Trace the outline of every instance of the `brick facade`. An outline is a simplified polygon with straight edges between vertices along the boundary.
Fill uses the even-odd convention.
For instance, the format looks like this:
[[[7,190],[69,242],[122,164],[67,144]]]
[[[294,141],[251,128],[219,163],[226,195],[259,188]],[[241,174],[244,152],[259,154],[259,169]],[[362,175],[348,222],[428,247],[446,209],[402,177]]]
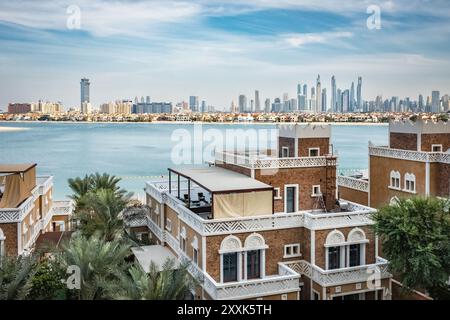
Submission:
[[[450,147],[450,134],[446,133],[436,133],[432,134],[422,134],[421,137],[421,151],[430,152],[432,151],[432,145],[434,144],[438,144],[442,145],[442,150],[443,152],[447,151]]]
[[[409,150],[417,150],[417,134],[409,133],[402,133],[390,132],[390,148],[396,149]]]
[[[340,186],[338,186],[338,188],[339,198],[342,199],[367,206],[368,204],[368,192],[361,191],[346,187]]]
[[[324,156],[329,154],[330,152],[330,145],[329,138],[299,138],[298,141],[298,157],[309,157],[309,149],[312,148],[319,148],[319,156]]]
[[[278,141],[279,143],[279,153],[278,157],[283,157],[282,152],[283,147],[288,147],[289,149],[289,157],[295,157],[295,139],[293,138],[281,137],[280,136]]]

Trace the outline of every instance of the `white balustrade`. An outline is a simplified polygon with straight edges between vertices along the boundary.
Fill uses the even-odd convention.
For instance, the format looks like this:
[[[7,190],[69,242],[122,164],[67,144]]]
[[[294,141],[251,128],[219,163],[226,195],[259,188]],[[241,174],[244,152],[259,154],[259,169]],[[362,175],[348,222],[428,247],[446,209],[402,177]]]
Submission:
[[[0,222],[5,223],[21,222],[26,216],[34,207],[34,197],[30,197],[17,208],[1,208],[0,211]]]
[[[450,154],[443,152],[428,152],[408,150],[396,149],[385,147],[381,147],[373,146],[369,145],[369,155],[376,156],[414,161],[421,162],[434,162],[450,164]]]
[[[346,176],[338,176],[337,182],[339,187],[345,187],[364,192],[368,192],[369,190],[369,182],[365,180],[358,179]]]

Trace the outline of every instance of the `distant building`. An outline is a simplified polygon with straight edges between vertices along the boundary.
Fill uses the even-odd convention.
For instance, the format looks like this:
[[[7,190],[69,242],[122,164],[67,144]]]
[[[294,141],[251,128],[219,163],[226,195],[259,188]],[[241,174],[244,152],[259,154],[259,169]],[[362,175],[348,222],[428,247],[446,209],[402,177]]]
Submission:
[[[356,96],[357,102],[357,107],[360,111],[361,110],[363,105],[362,98],[362,77],[358,77],[357,92],[357,98]]]
[[[189,106],[191,110],[191,111],[196,112],[200,111],[199,110],[199,97],[197,96],[190,96],[189,99]]]
[[[322,108],[322,93],[321,84],[320,75],[318,75],[316,85],[317,94],[316,99],[316,108],[315,112],[319,113],[324,111]]]
[[[32,111],[32,104],[30,103],[10,103],[8,106],[8,113],[13,114],[17,114],[28,113]]]
[[[141,103],[133,104],[131,113],[136,114],[150,114],[167,113],[171,113],[173,112],[173,108],[172,103],[164,102],[153,102],[148,104],[144,102],[145,103]]]
[[[271,103],[269,98],[268,97],[265,101],[265,107],[264,111],[267,113],[270,113],[271,111]]]
[[[207,107],[206,102],[204,99],[201,104],[201,112],[204,113],[207,111]]]
[[[431,112],[436,113],[440,112],[440,92],[438,91],[432,91],[431,104]]]
[[[334,74],[331,79],[331,108],[332,112],[336,112],[337,110],[337,95],[336,80]]]
[[[260,102],[259,91],[257,90],[255,90],[255,112],[258,113],[261,111],[261,106]]]
[[[239,94],[239,112],[242,113],[247,112],[247,99],[245,95],[241,94],[240,96]]]
[[[87,113],[91,110],[89,110],[90,102],[90,83],[89,79],[85,78],[82,78],[80,83],[81,103],[81,112],[83,113]]]

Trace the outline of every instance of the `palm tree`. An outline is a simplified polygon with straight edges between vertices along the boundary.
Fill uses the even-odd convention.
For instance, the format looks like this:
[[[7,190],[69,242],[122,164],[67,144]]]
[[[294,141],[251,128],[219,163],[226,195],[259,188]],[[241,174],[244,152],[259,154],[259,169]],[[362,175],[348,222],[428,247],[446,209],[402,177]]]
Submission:
[[[117,282],[112,282],[107,290],[108,294],[112,299],[127,300],[181,300],[186,298],[191,290],[195,287],[196,281],[188,274],[188,264],[183,264],[175,268],[175,263],[173,259],[167,259],[160,269],[157,265],[152,262],[148,274],[138,265],[132,265],[128,270],[128,274],[123,274]]]
[[[375,223],[374,228],[382,242],[383,253],[390,262],[390,267],[393,273],[399,276],[405,286],[414,289],[426,289],[434,299],[450,299],[450,286],[448,282],[450,275],[450,202],[446,200],[433,198],[400,199],[394,204],[382,208],[373,216]]]
[[[71,266],[77,266],[80,271],[80,288],[77,295],[79,299],[86,300],[100,299],[104,297],[104,288],[109,282],[114,281],[122,277],[123,272],[126,270],[127,264],[125,260],[131,253],[129,246],[118,241],[107,242],[95,236],[89,238],[81,236],[73,236],[69,243],[63,245],[63,251],[59,257],[60,265],[65,269]]]
[[[83,178],[78,177],[74,178],[70,178],[68,181],[69,186],[73,193],[70,197],[75,203],[77,208],[82,206],[82,202],[83,198],[86,194],[92,190],[92,181],[90,176],[87,175]]]
[[[35,261],[33,257],[29,256],[27,257],[24,256],[20,257],[3,257],[0,266],[0,300],[8,300],[25,299],[31,288],[30,280],[34,272]]]
[[[75,217],[79,222],[80,229],[83,235],[89,237],[95,234],[108,242],[121,237],[124,229],[124,225],[121,213],[125,208],[128,202],[129,198],[118,197],[111,189],[101,189],[94,192],[90,192],[84,196],[85,205],[75,213]]]

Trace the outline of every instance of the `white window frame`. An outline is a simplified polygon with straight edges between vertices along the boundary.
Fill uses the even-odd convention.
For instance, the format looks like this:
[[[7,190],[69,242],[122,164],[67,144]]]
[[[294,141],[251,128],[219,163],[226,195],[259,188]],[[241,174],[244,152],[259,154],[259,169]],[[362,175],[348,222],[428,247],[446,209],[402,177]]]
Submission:
[[[6,255],[5,252],[5,244],[6,236],[5,236],[3,231],[0,227],[0,263],[2,258],[2,257]]]
[[[166,225],[165,227],[167,231],[171,232],[172,230],[172,221],[168,218],[166,218]]]
[[[290,152],[289,147],[285,146],[282,146],[282,150],[281,157],[284,158],[289,158],[290,154]],[[287,156],[284,156],[284,151],[286,151],[287,149]]]
[[[278,187],[276,188],[274,188],[274,198],[275,200],[279,200],[282,199],[281,193],[281,189]]]
[[[316,147],[312,148],[308,148],[308,156],[311,157],[319,157],[320,155],[320,149],[319,147]],[[317,151],[317,156],[312,156],[311,153],[312,149],[313,150]]]
[[[397,190],[401,190],[401,175],[399,171],[392,170],[390,173],[390,175],[389,188],[392,189]],[[393,180],[394,178],[396,183],[397,182],[398,182],[398,186],[397,187],[395,182],[394,184],[393,185]]]
[[[286,214],[287,210],[287,188],[290,187],[294,187],[296,188],[295,197],[295,201],[294,206],[295,208],[294,212],[295,212],[299,211],[299,184],[286,184],[284,187],[284,211]]]
[[[443,148],[443,145],[441,144],[432,144],[431,147],[431,152],[442,152]],[[440,147],[438,148],[441,150],[437,151],[432,150],[436,147]]]
[[[284,246],[284,253],[283,258],[287,258],[300,257],[301,255],[300,248],[300,244],[298,243],[294,244],[289,244]],[[294,248],[296,248],[297,252],[298,253],[294,253]],[[290,250],[290,253],[287,252]]]
[[[415,174],[406,173],[404,177],[404,187],[403,191],[416,194],[416,178]],[[413,186],[413,188],[411,188],[411,183]]]
[[[312,192],[311,196],[313,197],[317,197],[322,195],[321,190],[321,186],[319,185],[313,185],[312,188]],[[315,189],[318,188],[318,192],[315,192]]]

